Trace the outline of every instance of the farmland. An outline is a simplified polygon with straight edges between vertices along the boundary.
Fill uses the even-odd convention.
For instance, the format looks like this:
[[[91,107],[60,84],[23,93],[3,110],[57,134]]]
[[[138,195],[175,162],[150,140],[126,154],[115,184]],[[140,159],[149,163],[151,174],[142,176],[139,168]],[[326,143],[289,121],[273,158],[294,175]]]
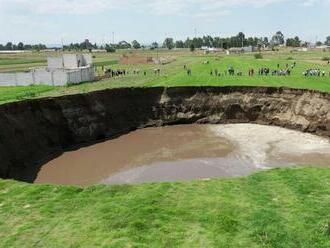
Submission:
[[[330,57],[330,52],[326,51],[292,52],[284,49],[278,52],[263,52],[263,59],[256,59],[253,54],[227,55],[222,53],[218,54],[209,54],[205,55],[201,52],[196,52],[192,53],[187,50],[176,50],[172,51],[162,50],[158,52],[149,50],[143,51],[127,51],[123,50],[116,53],[97,53],[93,54],[96,70],[99,75],[103,74],[102,70],[107,68],[116,69],[125,69],[132,73],[125,76],[105,79],[97,82],[93,82],[72,86],[59,87],[39,86],[17,87],[10,88],[6,87],[0,87],[0,103],[40,97],[57,96],[68,94],[75,94],[111,88],[126,87],[147,87],[164,86],[168,87],[179,86],[225,86],[229,85],[246,86],[261,86],[284,87],[312,89],[326,92],[330,92],[330,65],[321,59],[326,57]],[[0,71],[19,71],[44,65],[46,65],[46,56],[57,54],[34,53],[29,54],[7,55],[0,55]],[[127,56],[154,57],[169,57],[175,61],[164,65],[146,64],[120,64],[123,55]],[[291,65],[295,61],[297,65],[292,72],[291,76],[261,76],[257,75],[257,70],[262,67],[276,68],[278,64],[283,68],[287,65]],[[306,70],[316,68],[326,72],[326,77],[305,77],[301,74]],[[230,66],[242,72],[243,76],[232,76],[223,74]],[[211,70],[218,70],[222,75],[218,77],[209,75]],[[252,77],[248,77],[248,71],[251,67],[256,71],[256,75]],[[188,76],[184,68],[184,64],[192,70],[192,76]],[[159,76],[153,73],[156,68],[162,70]],[[140,70],[139,74],[132,74],[133,70]],[[203,63],[206,61],[210,62],[207,64]]]
[[[297,167],[266,170],[244,177],[206,179],[181,182],[149,183],[132,185],[99,185],[82,187],[38,184],[29,184],[12,180],[0,179],[0,247],[321,247],[330,247],[330,171],[328,167],[301,166]],[[259,86],[310,89],[330,93],[330,66],[323,58],[330,57],[330,51],[291,52],[283,49],[278,52],[262,52],[262,59],[256,59],[254,54],[204,54],[199,51],[193,53],[187,50],[133,51],[119,51],[115,53],[93,53],[97,75],[102,76],[105,69],[125,69],[129,74],[98,81],[60,87],[42,85],[21,87],[0,87],[0,104],[32,99],[84,93],[113,88],[129,87],[228,86]],[[13,147],[12,158],[6,150],[1,154],[3,161],[16,162],[18,153],[32,156],[30,151],[41,151],[45,146],[55,147],[54,143],[67,139],[68,143],[77,140],[69,134],[80,134],[84,129],[91,138],[97,126],[107,127],[112,125],[118,136],[118,126],[126,131],[132,129],[125,127],[125,123],[131,123],[135,114],[142,120],[150,120],[144,108],[133,114],[129,106],[143,101],[127,98],[119,104],[105,104],[93,109],[95,101],[87,98],[76,104],[51,105],[23,102],[21,106],[33,106],[22,109],[16,108],[18,104],[9,104],[4,107],[1,135],[3,148],[7,144],[25,149],[26,153],[18,152]],[[327,99],[306,101],[297,107],[299,111],[293,111],[286,99],[276,95],[271,101],[276,108],[266,108],[265,113],[272,109],[289,118],[304,112],[312,121],[308,122],[311,134],[316,131],[328,135]],[[56,53],[28,53],[24,54],[0,54],[0,72],[21,71],[46,65],[47,57]],[[122,56],[153,57],[171,58],[171,62],[163,65],[149,63],[127,64],[121,63]],[[281,68],[296,63],[290,76],[257,75],[260,67]],[[185,115],[172,112],[179,108],[189,112],[192,107],[176,107],[174,101],[173,105],[167,103],[169,109],[160,111],[171,113],[176,117]],[[325,76],[303,76],[303,71],[315,68],[325,71]],[[226,72],[230,66],[244,74],[229,76]],[[110,114],[105,116],[102,106],[111,106]],[[260,95],[259,91],[252,101],[250,109],[254,106]],[[222,107],[215,106],[209,113],[217,113]],[[125,122],[119,118],[120,112],[129,121]],[[239,101],[236,94],[228,103]],[[249,76],[248,72],[253,67],[255,76]],[[18,162],[17,172],[25,168]],[[266,102],[259,101],[258,106],[267,106]],[[22,121],[30,117],[34,124]],[[189,68],[193,75],[188,75],[184,67]],[[108,138],[100,132],[95,137]],[[196,109],[203,111],[198,100]],[[315,112],[309,102],[316,103]],[[160,69],[160,75],[155,74],[155,69]],[[211,116],[222,118],[222,113]],[[92,104],[92,110],[87,110],[88,104]],[[240,103],[246,104],[244,95]],[[70,132],[64,132],[64,128],[70,128]],[[110,124],[100,122],[108,119]],[[215,70],[219,72],[218,76],[213,75]],[[38,137],[44,138],[40,144]],[[282,107],[288,111],[282,113]],[[13,118],[22,114],[22,118]],[[66,117],[60,117],[64,111]],[[111,97],[102,98],[110,101]]]

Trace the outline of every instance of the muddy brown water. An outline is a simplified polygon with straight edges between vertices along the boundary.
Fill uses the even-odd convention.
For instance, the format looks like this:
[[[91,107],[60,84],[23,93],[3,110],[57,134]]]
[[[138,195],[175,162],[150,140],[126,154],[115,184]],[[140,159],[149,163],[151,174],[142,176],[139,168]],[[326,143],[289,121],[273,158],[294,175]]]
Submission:
[[[100,143],[74,151],[68,152],[49,162],[42,167],[35,181],[37,183],[46,183],[66,185],[77,185],[84,186],[102,183],[109,184],[136,183],[168,181],[179,181],[197,179],[205,179],[217,177],[228,177],[248,175],[259,170],[283,166],[306,165],[330,166],[330,143],[327,139],[312,135],[277,127],[248,124],[232,124],[228,125],[186,125],[141,129],[115,139]]]

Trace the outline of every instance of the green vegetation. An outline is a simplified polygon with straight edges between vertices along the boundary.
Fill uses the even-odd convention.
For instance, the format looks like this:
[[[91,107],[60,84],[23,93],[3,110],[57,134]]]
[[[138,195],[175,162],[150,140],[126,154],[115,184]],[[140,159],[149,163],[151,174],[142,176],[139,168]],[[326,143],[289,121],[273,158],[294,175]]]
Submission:
[[[260,53],[258,53],[254,55],[255,59],[263,59],[263,55]]]
[[[288,50],[282,50],[278,52],[263,52],[262,57],[257,54],[232,55],[228,56],[222,53],[213,55],[204,55],[200,51],[190,52],[189,49],[169,50],[161,49],[157,51],[153,50],[136,50],[119,50],[115,53],[94,53],[94,62],[97,69],[97,75],[103,75],[102,68],[125,69],[131,71],[129,75],[121,77],[106,79],[101,81],[82,84],[74,86],[64,87],[50,87],[40,86],[12,88],[6,88],[0,87],[0,104],[12,101],[18,101],[22,99],[40,97],[82,93],[109,88],[128,87],[147,87],[164,86],[168,87],[183,86],[254,86],[285,87],[311,89],[317,90],[325,92],[330,92],[330,67],[326,61],[320,60],[325,57],[330,57],[330,52],[317,51],[303,52],[291,52]],[[33,63],[36,62],[45,61],[47,54],[37,53],[28,55],[0,55],[0,61],[8,61],[0,65],[0,71],[27,69],[40,64]],[[123,55],[128,56],[136,56],[159,57],[175,59],[175,61],[166,65],[144,64],[128,65],[120,64],[120,60]],[[298,63],[290,76],[262,76],[256,75],[252,77],[248,77],[248,70],[252,67],[256,73],[260,67],[268,67],[275,70],[280,63],[280,68],[285,68],[286,64],[290,65],[295,62]],[[318,68],[326,72],[327,77],[305,77],[301,74],[306,70],[312,68]],[[224,75],[224,73],[231,65],[237,71],[243,72],[243,76],[234,76]],[[222,75],[217,77],[210,75],[210,71],[217,69]],[[186,64],[192,71],[192,76],[188,76],[183,68]],[[155,68],[161,68],[161,75],[157,77],[154,73]],[[132,72],[136,69],[140,70],[140,74],[135,76]],[[16,65],[9,61],[17,61]],[[202,63],[207,60],[209,64]],[[254,59],[256,55],[259,59]],[[145,70],[147,75],[143,75]],[[29,64],[28,61],[34,61]],[[25,60],[26,64],[22,64]],[[27,93],[23,93],[26,89]]]
[[[330,247],[330,170],[325,168],[311,168],[278,169],[262,172],[245,178],[219,179],[178,183],[163,183],[138,185],[108,186],[102,185],[84,188],[44,185],[31,185],[8,180],[0,180],[0,247],[204,247]],[[19,101],[24,99],[82,93],[110,88],[128,87],[183,86],[258,86],[304,88],[330,92],[330,77],[303,77],[302,72],[309,68],[319,68],[329,74],[330,68],[322,58],[330,56],[329,52],[316,51],[303,53],[292,53],[286,50],[278,52],[263,52],[263,58],[255,59],[254,54],[236,55],[204,55],[200,51],[178,50],[156,50],[148,51],[136,51],[118,50],[114,53],[94,53],[97,73],[101,74],[101,67],[131,70],[139,69],[141,73],[137,75],[130,73],[129,75],[67,87],[39,86],[17,87],[0,87],[0,103]],[[35,66],[44,65],[46,54],[34,53],[27,55],[0,55],[0,71],[24,70]],[[123,54],[140,56],[174,58],[174,62],[164,65],[147,64],[123,65],[118,62]],[[251,67],[257,72],[260,67],[269,67],[274,70],[279,63],[282,68],[293,63],[292,55],[297,65],[290,76],[248,76],[247,72]],[[223,73],[230,67],[243,72],[243,76],[228,76]],[[218,69],[222,76],[211,76],[209,71]],[[188,76],[184,68],[184,64],[192,70],[192,76]],[[154,72],[155,68],[161,68],[161,75],[157,76]]]
[[[44,59],[22,59],[4,58],[0,58],[0,65],[14,65],[27,64],[42,63],[46,63],[46,60]]]
[[[1,94],[0,95],[0,103],[8,102],[10,101],[17,100],[21,100],[34,98],[41,94],[55,89],[57,87],[42,85],[38,86],[29,86],[9,87],[1,87],[0,90]]]
[[[179,183],[164,183],[127,186],[96,186],[85,188],[39,185],[30,185],[12,181],[0,180],[0,247],[149,247],[290,247],[330,247],[330,170],[318,168],[295,168],[291,169],[278,169],[262,172],[245,178],[225,179]]]
[[[102,61],[96,62],[95,61],[94,66],[99,66],[97,67],[103,66],[107,66],[114,65],[119,63],[118,60],[105,60],[107,61]]]

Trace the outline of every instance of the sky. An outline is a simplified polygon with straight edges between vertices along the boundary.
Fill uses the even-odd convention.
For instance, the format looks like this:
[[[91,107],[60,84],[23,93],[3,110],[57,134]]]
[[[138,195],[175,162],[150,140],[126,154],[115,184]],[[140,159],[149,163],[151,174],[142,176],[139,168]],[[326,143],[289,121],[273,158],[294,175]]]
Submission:
[[[281,30],[287,38],[297,35],[303,40],[314,42],[318,40],[324,41],[326,36],[330,35],[330,0],[0,0],[0,44],[8,41],[30,43],[59,44],[63,43],[80,42],[87,38],[91,41],[99,44],[112,42],[113,38],[115,42],[123,40],[130,42],[135,39],[144,44],[149,44],[154,41],[161,42],[167,37],[171,37],[177,40],[196,36],[208,35],[225,37],[235,35],[239,32],[244,32],[246,36],[271,37],[276,31]]]

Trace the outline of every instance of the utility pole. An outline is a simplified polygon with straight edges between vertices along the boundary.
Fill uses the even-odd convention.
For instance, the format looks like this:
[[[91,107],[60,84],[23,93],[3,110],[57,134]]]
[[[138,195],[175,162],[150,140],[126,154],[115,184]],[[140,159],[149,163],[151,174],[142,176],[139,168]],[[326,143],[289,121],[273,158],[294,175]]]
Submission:
[[[62,51],[64,48],[64,44],[63,37],[61,37]]]
[[[116,33],[112,32],[112,37],[113,35],[112,39],[113,37],[112,42],[114,46],[115,43],[115,34]]]

